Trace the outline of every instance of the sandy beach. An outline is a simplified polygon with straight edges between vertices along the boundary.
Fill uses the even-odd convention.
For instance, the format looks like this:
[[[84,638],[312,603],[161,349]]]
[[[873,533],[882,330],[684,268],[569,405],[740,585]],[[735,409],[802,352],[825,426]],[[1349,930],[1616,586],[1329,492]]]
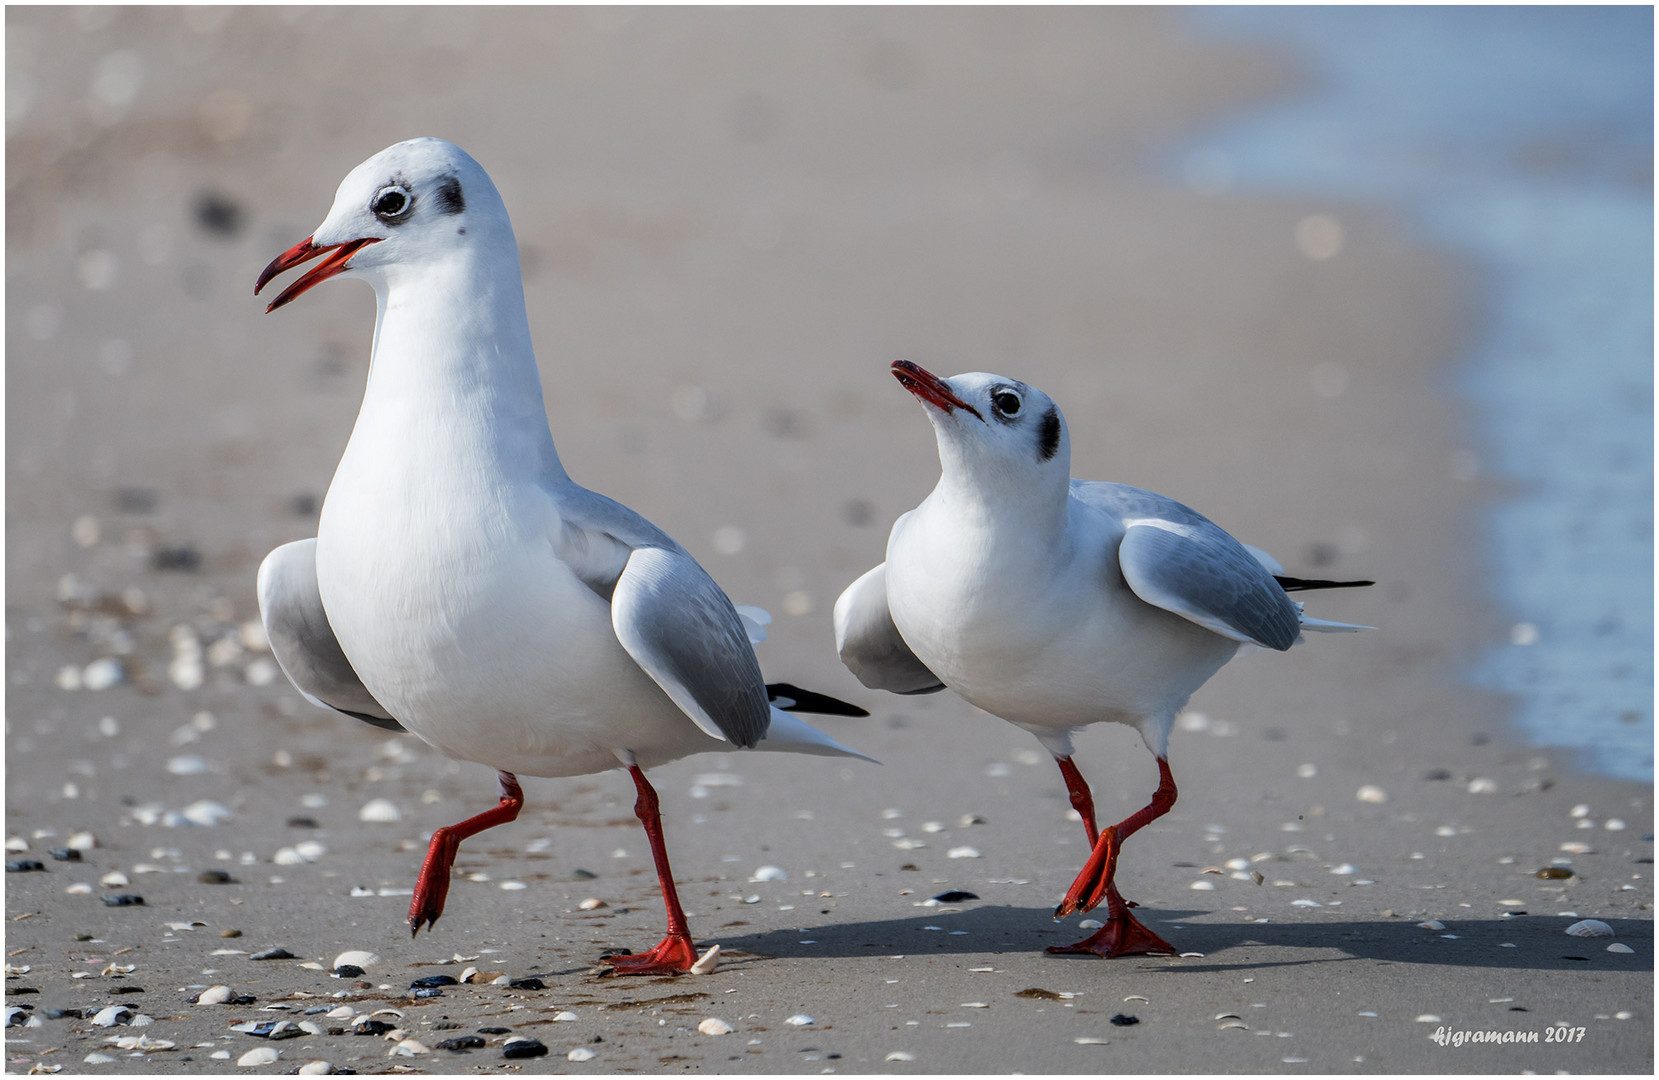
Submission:
[[[1506,721],[1512,703],[1470,688],[1468,668],[1512,630],[1481,584],[1480,517],[1502,490],[1472,460],[1446,367],[1474,334],[1484,282],[1384,214],[1177,184],[1148,163],[1204,124],[1299,85],[1283,55],[1195,38],[1171,11],[1124,9],[7,9],[6,858],[41,865],[5,876],[9,1073],[285,1073],[314,1060],[365,1073],[1652,1072],[1652,787],[1581,772],[1567,753],[1526,746]],[[626,775],[526,781],[521,819],[463,845],[444,918],[411,942],[407,896],[430,833],[494,804],[491,771],[307,705],[258,638],[253,573],[272,546],[309,535],[361,398],[375,308],[367,287],[336,283],[269,317],[250,291],[262,266],[316,227],[347,170],[387,144],[419,134],[452,139],[488,168],[513,217],[553,434],[572,477],[639,510],[683,543],[733,597],[776,616],[759,654],[765,674],[858,702],[873,715],[820,725],[883,765],[781,755],[705,754],[655,771],[674,868],[697,941],[723,949],[715,973],[675,978],[602,977],[600,953],[655,942],[663,910]],[[938,478],[930,426],[885,369],[900,356],[941,372],[996,370],[1053,394],[1073,427],[1073,475],[1130,482],[1181,499],[1302,575],[1375,578],[1376,588],[1312,597],[1309,612],[1378,629],[1237,659],[1195,696],[1171,740],[1178,805],[1126,845],[1118,880],[1147,923],[1188,955],[1095,961],[1043,954],[1088,932],[1049,916],[1088,851],[1052,760],[1031,737],[947,694],[907,699],[865,691],[835,658],[829,611],[840,589],[881,558],[888,529]],[[1157,783],[1155,763],[1128,728],[1100,724],[1079,738],[1077,758],[1106,821],[1139,809]],[[1340,253],[1310,258],[1307,221],[1338,216]],[[403,1039],[355,1035],[340,1006],[395,1022]],[[268,1042],[233,1026],[284,1019],[321,1031]],[[483,974],[415,1001],[412,979]],[[346,950],[374,953],[361,978],[330,973]],[[547,1056],[503,1059],[508,1037],[539,1039]],[[1611,938],[1567,935],[1581,918],[1607,922]],[[112,1004],[153,1022],[95,1024]],[[243,1004],[192,1002],[222,984]],[[438,1046],[498,1028],[464,1053]],[[360,819],[380,799],[396,820]]]

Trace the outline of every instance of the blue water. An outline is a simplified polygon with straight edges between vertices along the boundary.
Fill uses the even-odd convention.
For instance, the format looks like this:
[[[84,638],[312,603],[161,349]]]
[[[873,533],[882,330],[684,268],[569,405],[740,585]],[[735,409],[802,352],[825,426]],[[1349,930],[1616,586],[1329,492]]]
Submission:
[[[1480,469],[1503,479],[1511,492],[1487,519],[1489,587],[1514,624],[1510,642],[1490,651],[1470,675],[1476,684],[1515,695],[1517,720],[1531,742],[1582,750],[1581,764],[1608,776],[1653,780],[1653,11],[1645,7],[1234,7],[1188,10],[1188,23],[1205,36],[1277,46],[1312,77],[1277,104],[1234,119],[1185,148],[1170,168],[1201,187],[1281,191],[1396,210],[1437,245],[1484,273],[1480,344],[1457,362],[1450,389],[1467,402]]]

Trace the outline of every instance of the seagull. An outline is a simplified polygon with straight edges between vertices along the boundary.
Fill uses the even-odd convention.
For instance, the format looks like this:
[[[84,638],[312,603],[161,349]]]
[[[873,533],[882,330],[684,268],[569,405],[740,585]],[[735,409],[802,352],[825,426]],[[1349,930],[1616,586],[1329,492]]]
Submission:
[[[410,902],[409,925],[414,934],[441,916],[458,847],[466,837],[517,818],[525,800],[517,776],[564,777],[623,768],[632,777],[667,911],[668,934],[650,951],[608,958],[622,974],[683,973],[698,961],[667,858],[656,793],[643,770],[698,752],[736,747],[864,757],[790,714],[792,710],[867,716],[862,709],[785,684],[765,685],[752,645],[768,616],[745,617],[686,550],[640,514],[571,480],[555,449],[528,327],[517,245],[503,201],[481,165],[449,141],[424,138],[397,143],[350,171],[316,233],[276,257],[259,276],[255,294],[284,270],[320,260],[269,303],[272,312],[332,277],[360,278],[373,286],[379,303],[363,404],[322,506],[316,537],[282,545],[265,558],[256,577],[261,616],[274,653],[290,680],[309,701],[385,729],[410,732],[449,757],[495,768],[500,790],[498,806],[434,833]]]
[[[1088,940],[1047,952],[1112,956],[1176,952],[1137,920],[1113,882],[1122,841],[1172,808],[1178,794],[1166,757],[1173,718],[1196,690],[1238,652],[1251,648],[1289,649],[1304,630],[1349,631],[1367,628],[1306,617],[1288,591],[1373,584],[1292,578],[1265,553],[1245,546],[1200,514],[1171,499],[1129,485],[1071,479],[1068,425],[1056,404],[1042,391],[998,374],[971,373],[943,379],[903,359],[890,368],[902,386],[922,402],[935,430],[941,466],[940,482],[919,506],[896,519],[884,561],[853,582],[838,599],[833,614],[838,655],[866,687],[923,695],[949,688],[974,705],[1031,732],[1055,758],[1092,850],[1055,912],[1056,919],[1106,903],[1107,919]],[[1114,826],[1097,830],[1091,790],[1072,760],[1074,733],[1104,720],[1133,726],[1158,761],[1161,781],[1147,806]]]

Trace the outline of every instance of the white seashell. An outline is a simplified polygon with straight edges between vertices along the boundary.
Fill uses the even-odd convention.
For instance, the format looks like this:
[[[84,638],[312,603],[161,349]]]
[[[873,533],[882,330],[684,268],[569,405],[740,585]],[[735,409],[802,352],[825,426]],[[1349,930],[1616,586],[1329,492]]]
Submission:
[[[299,1075],[328,1075],[333,1073],[334,1066],[326,1060],[315,1060],[301,1066],[297,1071]]]
[[[1429,920],[1416,925],[1423,929],[1437,931],[1445,929],[1445,924],[1438,920]]]
[[[1571,854],[1587,854],[1594,853],[1594,849],[1590,844],[1582,842],[1565,842],[1559,845],[1559,850]]]
[[[113,1026],[130,1018],[133,1010],[124,1005],[111,1005],[105,1007],[97,1012],[91,1021],[94,1025],[104,1027]]]
[[[367,969],[381,962],[381,958],[374,953],[364,950],[349,950],[338,955],[331,966],[336,969],[342,966],[351,965]]]
[[[1196,891],[1215,891],[1215,883],[1204,880],[1200,880],[1189,883],[1189,889]]]
[[[717,1036],[731,1033],[734,1029],[727,1021],[714,1017],[710,1017],[701,1021],[698,1026],[698,1030],[704,1034]]]
[[[914,1061],[914,1055],[908,1052],[902,1051],[892,1051],[885,1056],[885,1060],[890,1061]]]
[[[328,1018],[337,1019],[346,1019],[355,1015],[356,1011],[351,1005],[341,1005],[325,1014]]]
[[[803,1026],[813,1024],[816,1022],[814,1018],[805,1014],[796,1014],[786,1018],[785,1023],[795,1026]]]
[[[104,886],[113,888],[125,886],[130,883],[129,879],[126,874],[119,871],[112,871],[104,875],[99,879],[99,883]]]
[[[720,946],[716,944],[711,946],[690,968],[690,973],[699,975],[707,974],[715,970],[719,965]]]
[[[1074,1043],[1080,1045],[1108,1045],[1109,1041],[1103,1038],[1086,1036],[1073,1038]]]
[[[1420,1014],[1415,1019],[1416,1022],[1425,1023],[1439,1023],[1443,1021],[1440,1016],[1432,1014]]]
[[[979,850],[971,846],[960,846],[952,848],[947,851],[947,858],[955,859],[968,858],[982,858],[981,854]]]
[[[748,880],[752,882],[782,881],[788,879],[788,872],[776,866],[768,865],[757,868]]]
[[[30,851],[28,840],[21,836],[12,836],[7,839],[5,843],[5,850],[9,853],[20,853]]]
[[[324,844],[316,840],[307,840],[294,845],[294,849],[305,861],[315,861],[325,854],[327,849]]]
[[[575,1062],[588,1061],[593,1059],[596,1055],[594,1051],[583,1047],[579,1047],[569,1051],[566,1059]]]
[[[208,772],[210,768],[208,761],[200,755],[181,755],[169,759],[166,764],[166,769],[169,773],[180,776],[197,775]]]
[[[1389,798],[1386,792],[1381,787],[1374,785],[1363,785],[1356,793],[1357,801],[1376,804],[1388,803]]]
[[[83,831],[71,835],[66,842],[66,847],[84,852],[95,849],[98,845],[96,838],[91,832]]]
[[[153,1017],[140,1013],[132,1017],[128,1022],[131,1026],[136,1027],[148,1026],[155,1022]]]
[[[86,667],[82,674],[82,684],[87,689],[96,691],[107,689],[121,682],[125,674],[122,664],[113,658],[105,657],[93,662]]]
[[[233,817],[229,808],[216,801],[203,799],[191,804],[179,812],[185,823],[204,826],[214,826]]]
[[[400,811],[391,800],[383,798],[376,798],[365,804],[359,811],[359,820],[365,822],[386,823],[400,821],[402,816]]]
[[[248,1051],[238,1058],[236,1064],[240,1067],[255,1067],[271,1064],[278,1060],[280,1053],[273,1047],[259,1047]]]
[[[233,995],[231,988],[225,985],[215,985],[204,991],[198,997],[197,1004],[206,1005],[220,1004],[229,1000]]]
[[[278,865],[298,865],[306,861],[294,847],[283,847],[278,850],[273,857],[273,862]]]
[[[1137,1001],[1145,1003],[1150,1003],[1148,998],[1144,996],[1136,994],[1132,994],[1123,998],[1124,1003],[1125,1002]]]
[[[579,909],[586,911],[595,910],[609,906],[604,900],[598,898],[591,897],[583,899],[579,904]]]
[[[528,888],[527,883],[521,881],[511,880],[507,880],[499,883],[498,887],[505,891],[514,891],[523,890]]]
[[[93,1064],[102,1064],[115,1062],[115,1058],[105,1054],[97,1052],[88,1054],[83,1058],[83,1062]]]
[[[510,975],[502,974],[491,980],[491,985],[510,986],[512,980]]]
[[[1611,937],[1615,935],[1613,929],[1608,923],[1594,919],[1583,919],[1567,927],[1565,932],[1570,935],[1578,937]]]
[[[1101,921],[1093,919],[1083,919],[1078,924],[1078,929],[1083,930],[1096,930],[1101,929],[1104,925]]]
[[[1632,948],[1622,943],[1616,942],[1607,946],[1606,951],[1615,953],[1630,954],[1634,952]]]
[[[431,1053],[428,1048],[415,1039],[406,1038],[399,1042],[388,1052],[388,1056],[416,1056]]]
[[[555,1022],[574,1022],[578,1020],[577,1014],[568,1010],[564,1010],[557,1013],[550,1018]]]

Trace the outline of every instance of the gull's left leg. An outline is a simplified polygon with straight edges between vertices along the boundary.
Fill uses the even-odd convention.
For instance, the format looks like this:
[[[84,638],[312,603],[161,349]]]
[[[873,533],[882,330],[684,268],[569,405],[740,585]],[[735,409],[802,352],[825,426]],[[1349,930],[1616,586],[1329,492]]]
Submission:
[[[435,831],[430,842],[428,854],[418,875],[409,915],[412,937],[424,926],[431,927],[443,911],[449,885],[452,867],[461,841],[484,830],[515,820],[523,806],[523,794],[514,774],[498,770],[498,782],[501,794],[498,806],[455,825],[443,827]]]
[[[1089,858],[1055,912],[1055,918],[1092,909],[1104,900],[1107,906],[1105,925],[1091,937],[1074,945],[1049,947],[1049,953],[1090,953],[1107,957],[1153,953],[1175,953],[1175,949],[1137,920],[1128,910],[1133,905],[1123,899],[1115,886],[1115,870],[1123,841],[1148,823],[1164,815],[1175,803],[1178,793],[1166,759],[1159,756],[1160,782],[1148,805],[1121,822],[1100,832]],[[1074,767],[1067,773],[1066,761],[1061,767],[1072,793],[1073,806],[1078,806],[1080,786],[1082,798],[1093,808],[1087,786]],[[1086,828],[1092,824],[1085,812]],[[1078,786],[1071,785],[1074,775]]]
[[[676,974],[688,971],[696,960],[696,952],[674,884],[662,832],[657,793],[636,764],[630,764],[627,769],[634,781],[638,795],[634,811],[647,832],[667,912],[667,933],[663,941],[646,953],[612,956],[606,960],[621,974]]]

